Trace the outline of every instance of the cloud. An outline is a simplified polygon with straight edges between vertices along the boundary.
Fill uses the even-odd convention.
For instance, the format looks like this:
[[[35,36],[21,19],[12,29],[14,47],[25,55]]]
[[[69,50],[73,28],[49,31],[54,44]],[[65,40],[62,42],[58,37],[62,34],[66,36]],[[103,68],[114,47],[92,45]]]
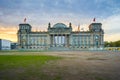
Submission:
[[[118,33],[119,33],[120,27],[120,14],[116,15],[114,15],[107,18],[103,20],[103,27],[109,34]]]
[[[88,30],[88,27],[91,22],[92,24],[92,20],[95,16],[96,17],[98,21],[103,23],[103,28],[105,29],[105,33],[106,37],[111,37],[111,34],[113,34],[113,36],[120,33],[119,32],[120,28],[119,29],[120,14],[119,16],[120,10],[120,1],[118,0],[108,0],[110,1],[102,0],[91,0],[93,1],[87,0],[33,0],[35,1],[31,0],[9,0],[6,2],[5,0],[1,0],[0,3],[0,30],[4,27],[6,28],[10,28],[11,30],[11,31],[7,30],[9,32],[5,32],[5,34],[13,34],[11,33],[12,29],[15,27],[18,27],[18,24],[23,23],[23,21],[25,17],[27,18],[27,22],[33,26],[33,30],[36,30],[37,28],[41,30],[46,30],[50,21],[52,25],[53,25],[59,22],[65,23],[67,25],[71,22],[73,26],[73,28],[75,31],[80,23],[80,27],[86,29],[84,30]],[[113,40],[111,39],[107,38],[104,40]],[[1,33],[2,32],[4,31],[0,31]],[[115,39],[118,40],[119,38]]]
[[[15,27],[7,27],[3,26],[5,27],[1,26],[0,27],[0,38],[3,39],[12,40],[10,41],[16,42],[17,40],[17,28]]]
[[[104,39],[105,37],[105,41],[115,41],[120,40],[120,39],[119,35],[120,37],[120,33],[115,33],[113,34],[105,34],[104,37],[105,35]]]
[[[0,16],[3,16],[3,12],[0,12]]]
[[[105,40],[112,41],[116,40],[120,40],[120,36],[119,38],[120,34],[120,14],[117,14],[113,15],[103,20],[103,28],[105,32],[106,35],[105,38],[106,36]]]

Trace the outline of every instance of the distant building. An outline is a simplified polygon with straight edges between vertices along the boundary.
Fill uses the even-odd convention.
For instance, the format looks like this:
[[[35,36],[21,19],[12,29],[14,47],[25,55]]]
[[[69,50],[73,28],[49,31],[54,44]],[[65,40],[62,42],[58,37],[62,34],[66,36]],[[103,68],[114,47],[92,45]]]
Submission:
[[[0,39],[0,50],[11,50],[11,41],[3,39]]]
[[[69,26],[67,26],[66,25],[62,23],[58,23],[52,26],[51,25],[49,22],[48,26],[48,30],[44,32],[35,32],[31,31],[32,27],[30,24],[25,23],[23,24],[19,24],[19,29],[17,34],[18,36],[18,48],[21,49],[31,49],[35,50],[33,49],[45,50],[50,49],[50,50],[54,49],[53,50],[61,49],[65,50],[63,49],[72,50],[70,49],[76,50],[80,50],[84,49],[88,50],[93,49],[102,49],[104,46],[104,32],[102,28],[102,24],[100,23],[93,23],[89,25],[89,31],[72,31],[72,26],[70,22]]]
[[[13,49],[17,49],[18,45],[17,43],[11,43],[11,47],[12,51]]]

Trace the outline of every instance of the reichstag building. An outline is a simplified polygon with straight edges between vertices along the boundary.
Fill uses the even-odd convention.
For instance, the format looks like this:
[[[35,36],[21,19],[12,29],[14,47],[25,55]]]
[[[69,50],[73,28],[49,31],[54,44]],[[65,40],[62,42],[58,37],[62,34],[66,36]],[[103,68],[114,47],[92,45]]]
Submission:
[[[92,23],[88,26],[89,30],[87,31],[73,31],[72,26],[72,25],[70,22],[68,26],[62,23],[58,23],[52,26],[51,25],[49,22],[47,31],[42,32],[40,31],[32,31],[32,26],[30,24],[26,23],[21,23],[23,24],[19,24],[19,29],[17,33],[18,39],[18,43],[19,49],[32,50],[37,50],[35,49],[40,50],[87,50],[98,49],[102,49],[104,46],[104,32],[102,28],[102,24],[100,23]]]

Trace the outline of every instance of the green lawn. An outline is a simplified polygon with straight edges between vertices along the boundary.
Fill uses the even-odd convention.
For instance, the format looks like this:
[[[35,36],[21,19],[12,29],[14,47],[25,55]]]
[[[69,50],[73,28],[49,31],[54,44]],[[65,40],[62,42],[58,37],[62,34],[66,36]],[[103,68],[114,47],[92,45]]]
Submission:
[[[51,78],[47,75],[45,75],[45,74],[41,72],[41,70],[44,65],[45,64],[49,61],[55,61],[62,58],[58,57],[51,56],[39,55],[0,55],[0,80],[58,80],[60,79],[59,76],[58,76]]]
[[[73,51],[65,52],[61,52],[61,54],[58,53],[60,52],[38,51],[0,51],[0,80],[120,80],[119,74],[120,62],[120,54],[115,52],[106,52],[105,50],[105,54],[102,50],[102,52],[87,52],[79,51],[71,52]],[[56,54],[58,55],[55,55]],[[60,57],[57,57],[58,56]]]

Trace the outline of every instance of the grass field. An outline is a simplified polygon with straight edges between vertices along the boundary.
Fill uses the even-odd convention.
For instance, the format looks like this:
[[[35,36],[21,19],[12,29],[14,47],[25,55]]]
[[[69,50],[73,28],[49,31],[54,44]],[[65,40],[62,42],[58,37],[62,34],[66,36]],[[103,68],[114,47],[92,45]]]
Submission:
[[[59,80],[57,76],[52,78],[53,77],[50,77],[41,72],[42,66],[47,63],[47,62],[57,60],[61,58],[59,57],[50,56],[40,55],[0,55],[0,80]],[[16,54],[16,53],[20,53],[18,52],[12,52]],[[8,53],[7,51],[6,53]]]
[[[119,71],[120,65],[120,52],[106,51],[69,51],[49,52],[41,51],[43,52],[33,51],[32,52],[26,51],[0,51],[0,80],[120,80],[120,69]]]

